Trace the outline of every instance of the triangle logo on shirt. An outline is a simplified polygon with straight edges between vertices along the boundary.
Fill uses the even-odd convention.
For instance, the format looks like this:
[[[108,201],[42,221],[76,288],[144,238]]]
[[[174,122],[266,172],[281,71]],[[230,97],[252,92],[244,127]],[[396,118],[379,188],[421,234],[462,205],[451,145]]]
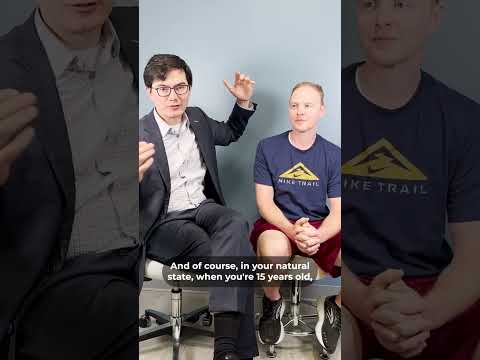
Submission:
[[[388,179],[418,181],[427,180],[427,177],[395,148],[387,139],[383,138],[375,143],[346,163],[342,167],[342,175],[348,175]]]
[[[295,165],[291,168],[279,176],[281,178],[296,180],[314,181],[318,181],[319,179],[314,173],[307,168],[304,164],[300,162]]]

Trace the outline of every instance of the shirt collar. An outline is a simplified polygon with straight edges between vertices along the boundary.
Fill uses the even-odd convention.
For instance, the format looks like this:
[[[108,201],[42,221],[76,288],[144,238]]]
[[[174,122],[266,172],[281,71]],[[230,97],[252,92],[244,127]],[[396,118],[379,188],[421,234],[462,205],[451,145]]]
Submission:
[[[101,40],[100,44],[103,48],[110,49],[110,55],[115,58],[119,56],[120,52],[120,41],[117,33],[111,21],[107,19],[102,30]]]
[[[164,138],[168,135],[172,128],[174,131],[176,127],[177,128],[179,132],[180,131],[189,126],[189,120],[187,115],[185,111],[183,115],[182,116],[182,120],[180,124],[180,126],[174,127],[176,126],[171,126],[164,121],[158,113],[154,107],[154,117],[159,127],[162,137],[163,138]]]
[[[48,27],[42,19],[39,8],[37,8],[35,12],[35,18],[34,18],[36,30],[48,56],[52,69],[56,78],[60,77],[64,72],[76,59],[76,54],[74,50],[70,49],[60,40],[57,37]],[[100,45],[103,48],[110,49],[110,57],[117,57],[120,52],[120,41],[111,21],[108,18],[102,30]],[[103,56],[101,57],[101,61],[105,62],[105,57],[109,53],[105,51]]]

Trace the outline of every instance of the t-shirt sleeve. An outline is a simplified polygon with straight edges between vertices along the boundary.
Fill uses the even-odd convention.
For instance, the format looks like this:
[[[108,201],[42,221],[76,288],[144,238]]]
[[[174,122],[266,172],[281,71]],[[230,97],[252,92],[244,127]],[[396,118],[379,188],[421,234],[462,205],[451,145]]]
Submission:
[[[328,174],[329,172],[328,185],[327,192],[328,198],[334,198],[341,197],[341,152],[339,148],[335,148],[330,154],[329,169]]]
[[[258,184],[268,185],[273,187],[272,176],[268,168],[267,160],[265,156],[262,142],[260,142],[257,147],[254,168],[254,182]]]
[[[475,115],[468,122],[468,129],[464,129],[462,137],[458,139],[455,151],[455,160],[450,166],[448,200],[447,206],[448,222],[467,222],[480,220],[480,144],[478,137],[480,134],[480,126],[478,125],[480,121],[480,107],[475,106],[475,111],[470,112],[470,116]]]

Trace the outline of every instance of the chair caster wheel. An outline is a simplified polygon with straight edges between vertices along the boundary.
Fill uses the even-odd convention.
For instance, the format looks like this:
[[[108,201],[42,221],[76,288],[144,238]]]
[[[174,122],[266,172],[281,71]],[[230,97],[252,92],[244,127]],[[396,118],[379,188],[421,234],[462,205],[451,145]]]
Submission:
[[[142,315],[139,320],[139,327],[143,328],[147,328],[151,326],[151,318],[147,315]]]
[[[207,313],[209,314],[205,314],[202,318],[202,325],[206,327],[210,327],[212,323],[212,318],[211,314]]]

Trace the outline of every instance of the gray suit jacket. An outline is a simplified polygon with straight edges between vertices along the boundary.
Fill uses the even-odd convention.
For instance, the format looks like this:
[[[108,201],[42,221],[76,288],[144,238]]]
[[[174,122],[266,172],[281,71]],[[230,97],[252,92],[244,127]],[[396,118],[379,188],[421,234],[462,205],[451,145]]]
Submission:
[[[0,291],[0,342],[8,331],[12,332],[14,321],[22,307],[26,307],[27,299],[34,299],[44,281],[63,268],[71,234],[75,208],[75,179],[69,140],[61,103],[56,86],[55,78],[46,53],[36,31],[33,13],[26,22],[0,38],[0,89],[11,88],[36,94],[38,101],[39,116],[35,121],[35,136],[30,145],[13,164],[8,182],[0,190],[0,282],[8,291]],[[130,65],[136,81],[138,76],[138,8],[113,8],[110,18],[120,39],[123,57]],[[77,271],[91,271],[89,265]]]
[[[152,167],[146,172],[140,186],[140,235],[142,240],[147,241],[156,224],[166,216],[170,197],[170,177],[167,159],[162,137],[152,111],[140,120],[139,133],[139,140],[155,144],[156,150]],[[251,116],[255,112],[241,108],[236,103],[227,122],[219,122],[209,118],[199,107],[189,107],[186,111],[188,116],[207,170],[205,178],[205,195],[219,204],[226,205],[222,192],[219,179],[215,146],[219,145],[226,146],[238,140],[243,133]],[[253,108],[256,109],[256,103]]]

